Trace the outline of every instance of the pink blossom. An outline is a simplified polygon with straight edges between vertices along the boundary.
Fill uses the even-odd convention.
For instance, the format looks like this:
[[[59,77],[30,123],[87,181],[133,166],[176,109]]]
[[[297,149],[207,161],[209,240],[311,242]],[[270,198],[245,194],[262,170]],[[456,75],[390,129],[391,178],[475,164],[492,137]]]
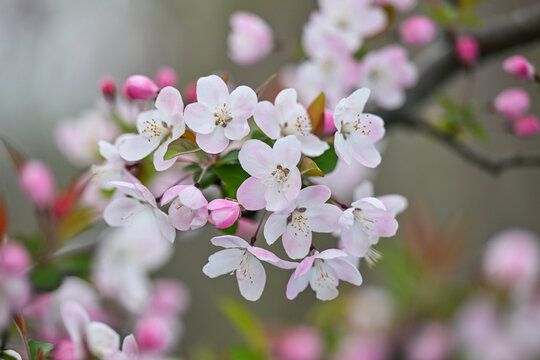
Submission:
[[[529,96],[526,91],[520,88],[510,88],[502,92],[495,98],[494,102],[494,106],[496,110],[502,115],[513,121],[523,116],[528,109],[530,105],[530,100]]]
[[[177,281],[173,280],[157,280],[154,284],[152,291],[152,297],[148,306],[147,312],[152,315],[157,315],[163,317],[176,317],[180,314],[185,312],[189,304],[189,292],[186,287]]]
[[[406,50],[400,46],[390,45],[375,51],[369,52],[362,60],[360,67],[360,75],[359,86],[370,89],[374,100],[380,107],[390,110],[396,109],[402,106],[405,101],[405,89],[413,86],[417,83],[418,76],[416,67],[408,59]]]
[[[503,62],[503,69],[508,73],[519,79],[533,79],[535,75],[535,69],[533,65],[524,57],[519,55],[514,55],[509,58]]]
[[[324,111],[324,126],[323,131],[325,134],[329,134],[333,133],[337,130],[334,123],[333,113],[332,110],[326,108]]]
[[[468,66],[473,66],[476,62],[479,56],[480,52],[478,43],[475,38],[468,36],[458,36],[455,43],[455,51],[458,58],[462,63]]]
[[[264,235],[269,245],[271,245],[282,235],[283,245],[289,257],[296,259],[303,258],[308,254],[312,241],[312,232],[331,233],[338,229],[338,221],[342,211],[334,205],[325,203],[329,200],[331,193],[330,189],[323,185],[316,185],[307,187],[301,190],[297,198],[289,202],[283,209],[272,214],[268,219],[264,228]]]
[[[78,359],[75,352],[75,347],[74,343],[70,340],[63,340],[54,346],[53,353],[54,359],[61,360],[78,360]]]
[[[250,65],[258,61],[270,53],[273,47],[273,39],[272,30],[264,20],[257,16],[251,13],[242,11],[233,13],[230,18],[231,31],[228,37],[227,41],[229,49],[229,57],[235,62],[240,65]]]
[[[301,175],[297,165],[301,156],[301,144],[293,134],[276,141],[273,148],[258,140],[248,140],[243,144],[238,157],[242,168],[252,176],[242,183],[237,192],[237,197],[241,205],[248,210],[258,210],[264,208],[271,211],[278,211],[284,208],[288,202],[293,200],[298,196],[301,186]]]
[[[417,1],[418,0],[375,0],[375,3],[379,5],[387,6],[391,6],[398,10],[400,12],[405,12],[410,10],[416,5]]]
[[[21,245],[15,242],[10,241],[3,243],[0,247],[0,272],[9,275],[18,275],[23,274],[27,270],[31,263],[31,260],[27,250]]]
[[[236,235],[244,239],[248,239],[248,241],[255,232],[258,225],[259,224],[255,221],[251,219],[243,217],[238,218],[238,225],[235,236]]]
[[[399,29],[399,33],[401,38],[404,43],[417,46],[426,44],[431,42],[434,38],[436,34],[437,29],[435,23],[429,18],[425,16],[421,15],[417,15],[409,18],[402,23]]]
[[[175,70],[169,67],[161,67],[157,72],[156,76],[156,80],[157,86],[161,89],[169,86],[172,87],[176,88],[178,83],[178,77]]]
[[[133,75],[128,78],[125,83],[125,90],[128,97],[132,99],[139,100],[145,100],[152,99],[156,97],[158,93],[160,88],[155,84],[153,80],[145,76],[141,75]]]
[[[169,223],[179,230],[184,231],[191,229],[198,229],[206,224],[208,217],[208,203],[201,191],[193,185],[176,185],[166,191],[163,195],[161,202],[162,206],[166,204],[171,203],[168,214]]]
[[[150,317],[144,318],[137,323],[135,331],[135,338],[141,352],[158,353],[158,354],[166,352],[170,347],[174,339],[168,321],[164,318],[153,316],[155,317]]]
[[[53,200],[56,192],[56,188],[54,176],[47,165],[37,160],[29,161],[23,164],[20,170],[19,176],[20,184],[23,190],[35,206],[42,208],[49,206]]]
[[[518,136],[523,138],[528,137],[534,136],[540,132],[540,123],[537,117],[533,115],[528,115],[514,122],[514,133]]]
[[[391,348],[389,342],[384,336],[360,333],[358,335],[354,335],[345,341],[337,355],[334,359],[337,360],[384,360],[389,359],[390,353],[389,349]]]
[[[339,102],[334,112],[334,123],[337,130],[334,136],[334,145],[336,153],[341,160],[348,164],[354,159],[363,165],[372,168],[376,167],[381,162],[381,157],[375,146],[376,143],[383,138],[385,131],[384,126],[384,122],[380,117],[370,114],[364,114],[363,110],[370,94],[370,90],[366,88],[362,88],[357,90],[348,97]]]
[[[259,127],[266,135],[272,139],[277,139],[289,135],[294,135],[300,141],[303,153],[309,156],[320,156],[329,148],[328,144],[320,139],[312,133],[312,124],[305,107],[297,102],[297,95],[296,90],[289,88],[283,90],[277,95],[273,104],[268,101],[263,101],[257,104],[254,114],[254,120]]]
[[[191,82],[185,87],[184,92],[184,94],[187,105],[188,104],[192,103],[197,102],[197,91],[196,93],[197,83],[195,82]]]
[[[208,204],[208,209],[210,212],[209,221],[216,226],[216,228],[222,229],[227,228],[231,226],[235,223],[238,218],[240,214],[240,207],[237,201],[224,199],[215,199]]]
[[[540,250],[538,246],[538,238],[533,234],[524,230],[515,229],[511,230],[507,230],[498,234],[489,241],[483,260],[483,271],[488,280],[492,283],[499,286],[513,288],[531,285],[538,276],[540,268]]]
[[[305,326],[297,326],[299,327],[292,328],[282,333],[275,339],[274,346],[274,352],[278,359],[283,360],[317,360],[321,358],[323,350],[323,341],[322,337],[316,329]]]
[[[338,292],[337,287],[340,279],[358,286],[362,284],[362,276],[356,267],[345,259],[347,255],[345,252],[335,249],[330,249],[320,252],[314,250],[312,255],[307,257],[299,264],[291,276],[287,285],[286,295],[289,300],[292,300],[310,284],[312,289],[316,292],[316,297],[321,300],[331,300],[338,296]]]
[[[259,299],[263,292],[266,280],[266,273],[260,261],[264,261],[281,268],[288,269],[294,268],[297,264],[279,259],[278,257],[269,251],[261,248],[252,246],[242,239],[236,236],[226,235],[212,238],[212,245],[224,247],[225,249],[213,254],[208,258],[208,262],[203,268],[203,272],[211,278],[235,272],[241,295],[249,301],[255,301]]]
[[[442,323],[433,322],[426,325],[421,331],[421,332],[414,337],[407,347],[408,359],[413,360],[443,360],[448,358],[451,344],[451,334],[449,329]]]
[[[190,104],[185,109],[185,122],[196,134],[196,142],[205,152],[214,154],[222,152],[228,145],[230,140],[239,140],[246,136],[250,130],[247,120],[253,115],[257,102],[257,97],[254,91],[246,86],[238,87],[230,93],[225,82],[219,77],[215,75],[200,78],[197,82],[197,96],[198,102]]]
[[[105,76],[107,77],[103,77],[100,81],[100,85],[101,91],[105,99],[110,100],[108,101],[114,100],[114,99],[116,95],[116,84],[114,78],[113,78],[109,76]]]

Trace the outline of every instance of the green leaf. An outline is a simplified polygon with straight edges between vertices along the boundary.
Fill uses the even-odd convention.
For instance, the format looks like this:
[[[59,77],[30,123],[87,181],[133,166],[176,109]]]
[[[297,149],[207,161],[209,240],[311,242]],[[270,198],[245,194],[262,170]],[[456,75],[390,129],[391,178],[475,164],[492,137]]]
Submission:
[[[267,336],[262,323],[244,306],[240,303],[229,298],[222,298],[219,302],[219,308],[224,315],[244,338],[249,346],[256,350],[263,351],[267,350],[268,342]]]
[[[216,164],[216,167],[229,164],[235,164],[239,163],[238,156],[240,150],[239,149],[235,149],[222,156]]]
[[[223,165],[215,168],[215,171],[218,177],[224,182],[228,184],[237,188],[248,178],[249,178],[249,174],[242,168],[240,164],[226,164],[228,165]]]
[[[229,352],[231,360],[264,360],[269,358],[265,356],[259,352],[253,350],[245,347],[235,346],[231,348]]]
[[[38,265],[33,268],[30,274],[31,281],[35,289],[39,292],[45,292],[54,290],[60,286],[62,280],[62,276],[57,268],[56,268],[51,265],[41,264],[43,265]]]
[[[227,228],[222,229],[218,229],[221,231],[226,234],[233,235],[236,233],[238,226],[238,222],[237,220],[234,224]]]
[[[50,343],[34,341],[35,340],[29,340],[28,344],[32,358],[33,359],[35,359],[37,354],[40,349],[42,351],[40,352],[44,355],[43,358],[46,358],[48,353],[52,351],[55,345]]]
[[[190,140],[183,138],[179,138],[170,143],[164,156],[164,160],[168,160],[180,155],[193,153],[201,150],[198,145]]]
[[[212,170],[208,170],[204,175],[200,182],[199,183],[199,187],[200,189],[204,189],[213,184],[215,184],[218,179],[215,172]],[[199,171],[194,174],[194,181],[199,179],[201,172],[202,171]]]
[[[324,177],[325,174],[319,168],[316,163],[312,159],[308,157],[304,157],[303,161],[302,162],[300,170],[302,175]]]
[[[435,7],[431,7],[428,11],[428,15],[434,20],[440,24],[444,26],[449,25],[457,18],[457,11],[450,3],[446,3],[442,5]]]
[[[324,174],[328,174],[332,172],[335,168],[337,164],[338,158],[335,152],[334,147],[331,143],[329,149],[327,150],[321,155],[317,157],[313,157],[312,159],[318,167]]]
[[[317,136],[321,136],[324,130],[324,121],[325,99],[325,95],[321,92],[313,102],[309,106],[307,110],[308,115],[311,121],[312,127],[312,133]]]

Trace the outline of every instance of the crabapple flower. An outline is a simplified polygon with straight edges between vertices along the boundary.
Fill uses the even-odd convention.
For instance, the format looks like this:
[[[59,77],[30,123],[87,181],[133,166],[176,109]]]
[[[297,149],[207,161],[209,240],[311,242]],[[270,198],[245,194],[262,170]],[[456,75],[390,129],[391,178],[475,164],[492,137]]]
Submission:
[[[148,353],[163,353],[168,350],[173,342],[173,334],[170,328],[169,322],[164,318],[153,316],[142,319],[138,322],[135,331],[135,338],[141,352]]]
[[[301,190],[297,198],[291,201],[281,210],[270,215],[265,225],[264,231],[264,235],[269,245],[273,244],[282,235],[283,245],[289,257],[296,259],[305,257],[309,252],[312,242],[312,232],[330,233],[335,231],[339,228],[338,221],[341,215],[341,211],[337,206],[326,203],[331,196],[331,192],[329,188],[323,185],[316,185],[307,187]]]
[[[279,259],[276,255],[267,250],[249,245],[246,241],[236,236],[226,235],[212,238],[212,245],[224,247],[225,249],[217,252],[210,256],[207,263],[203,268],[203,272],[211,278],[214,278],[229,273],[236,272],[240,292],[245,299],[252,301],[259,299],[264,289],[266,278],[266,273],[260,261],[264,261],[281,268],[288,269],[294,268],[297,264]]]
[[[533,65],[524,57],[519,55],[514,55],[509,58],[503,62],[503,69],[508,73],[519,79],[533,79],[535,75],[535,69]]]
[[[133,75],[128,78],[125,83],[125,90],[127,97],[132,99],[139,100],[146,100],[155,98],[158,93],[160,88],[154,83],[154,81],[147,77],[142,75]]]
[[[208,153],[215,154],[222,152],[228,145],[230,140],[239,140],[246,136],[250,130],[247,120],[253,115],[257,102],[257,97],[254,91],[246,86],[239,86],[229,94],[227,84],[219,77],[215,75],[200,78],[197,82],[197,102],[188,105],[185,110],[184,117],[186,123],[196,134],[196,141],[202,150]]]
[[[540,131],[540,123],[537,117],[533,115],[528,115],[514,122],[514,132],[517,136],[525,138],[538,134]]]
[[[506,117],[510,120],[516,120],[522,116],[528,109],[530,105],[530,100],[529,96],[526,91],[520,88],[510,88],[502,92],[495,98],[494,102],[494,106],[497,112]]]
[[[362,284],[362,276],[356,267],[345,259],[348,255],[344,252],[336,249],[329,249],[321,252],[314,250],[312,255],[306,258],[299,264],[291,276],[287,285],[286,295],[289,300],[292,300],[310,284],[311,288],[316,292],[316,297],[321,300],[331,300],[338,296],[338,292],[337,287],[340,279],[358,286]]]
[[[398,224],[392,212],[388,210],[381,200],[373,197],[366,197],[352,203],[352,207],[344,211],[339,221],[341,226],[341,240],[345,251],[350,254],[356,257],[361,257],[366,256],[369,246],[377,242],[379,237],[389,237],[394,236],[398,228]]]
[[[284,208],[288,202],[293,200],[298,196],[301,186],[301,175],[297,165],[301,156],[301,144],[293,134],[276,141],[272,148],[260,140],[249,140],[244,143],[238,155],[241,166],[251,177],[244,181],[238,189],[237,196],[240,204],[247,210],[258,210],[264,208],[270,211],[278,211]]]
[[[125,195],[124,197],[118,197],[111,201],[105,210],[103,215],[106,222],[111,226],[133,227],[138,221],[144,221],[147,226],[146,233],[150,236],[154,234],[173,243],[176,235],[175,229],[168,221],[167,215],[160,210],[152,193],[143,184],[119,181],[115,181],[110,184],[115,187],[119,192]]]
[[[366,88],[362,88],[355,91],[348,97],[339,102],[334,112],[334,123],[337,130],[334,136],[334,145],[336,153],[345,163],[350,164],[353,159],[367,167],[374,168],[380,163],[381,157],[374,144],[383,138],[385,132],[384,122],[380,117],[370,114],[364,114],[363,110],[370,94],[370,90]]]
[[[174,69],[173,69],[169,67],[164,67],[159,69],[156,75],[156,79],[157,85],[160,89],[170,86],[176,88],[178,83],[178,77]]]
[[[455,43],[455,51],[458,58],[462,63],[468,66],[473,66],[476,62],[479,56],[480,51],[478,43],[475,38],[468,36],[458,36]]]
[[[323,351],[323,340],[321,334],[314,328],[303,326],[298,326],[288,330],[277,337],[274,344],[275,352],[280,360],[315,360],[321,358]]]
[[[163,195],[161,201],[162,206],[171,202],[168,214],[169,223],[177,229],[182,231],[186,231],[190,229],[197,229],[205,225],[207,221],[208,215],[207,207],[208,203],[201,191],[196,187],[192,185],[176,185],[167,190]]]
[[[91,170],[93,175],[93,180],[96,181],[100,188],[106,190],[110,190],[115,187],[110,182],[128,180],[132,182],[136,182],[133,176],[125,168],[126,163],[120,155],[118,149],[118,144],[122,142],[125,138],[131,135],[124,134],[117,139],[114,145],[105,141],[99,141],[99,151],[101,155],[105,160],[104,164],[96,165],[92,165]]]
[[[408,202],[406,198],[400,195],[394,194],[390,194],[388,195],[378,196],[377,198],[384,204],[386,208],[394,217],[398,215],[404,211],[408,207]],[[374,195],[373,183],[369,179],[359,184],[354,190],[354,199],[360,199],[368,197],[373,197]]]
[[[264,20],[257,16],[251,13],[242,11],[233,13],[230,18],[231,31],[227,39],[229,51],[229,57],[237,64],[246,66],[255,63],[270,53],[273,47],[273,39],[272,30]]]
[[[137,119],[137,129],[139,134],[134,134],[123,139],[118,145],[119,153],[121,157],[128,161],[137,161],[142,159],[155,150],[153,159],[156,170],[161,171],[165,170],[174,165],[176,158],[165,160],[164,156],[170,143],[185,133],[185,126],[182,112],[184,107],[182,98],[178,90],[172,87],[165,87],[160,91],[155,103],[156,110],[151,110],[140,113]]]
[[[319,156],[329,148],[328,144],[320,139],[312,133],[312,124],[310,119],[304,106],[297,102],[297,95],[296,90],[291,88],[282,90],[276,97],[274,105],[268,101],[264,101],[257,104],[254,115],[254,120],[259,127],[266,135],[272,139],[276,139],[290,135],[295,135],[302,145],[302,152],[308,156]]]
[[[377,104],[384,109],[393,110],[402,106],[405,101],[405,89],[415,85],[418,78],[417,68],[408,60],[406,51],[403,47],[395,45],[391,45],[378,50],[368,53],[362,60],[360,67],[360,76],[359,85],[370,89]]]
[[[20,185],[35,206],[42,208],[46,207],[51,204],[56,192],[55,179],[49,167],[45,164],[36,160],[24,162],[21,168],[19,174]]]
[[[208,209],[210,212],[209,221],[214,224],[216,228],[222,229],[227,228],[233,225],[236,221],[240,215],[240,206],[238,202],[233,200],[225,199],[215,199],[208,204]]]
[[[412,340],[407,347],[406,351],[410,360],[443,360],[448,358],[451,348],[451,333],[447,326],[441,323],[433,322],[426,325]]]
[[[432,20],[425,16],[421,15],[417,15],[409,18],[402,23],[399,29],[399,34],[403,42],[407,44],[416,46],[428,44],[430,42],[434,39],[437,30],[435,24]]]

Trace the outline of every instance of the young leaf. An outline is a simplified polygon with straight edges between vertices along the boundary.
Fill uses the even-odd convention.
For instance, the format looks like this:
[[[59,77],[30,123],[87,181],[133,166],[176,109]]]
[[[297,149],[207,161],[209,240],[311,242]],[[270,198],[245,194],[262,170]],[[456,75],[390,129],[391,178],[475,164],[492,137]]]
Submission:
[[[220,158],[218,162],[216,164],[217,167],[224,165],[231,164],[235,164],[239,163],[238,156],[240,150],[236,149],[232,150]]]
[[[50,353],[53,349],[55,345],[50,343],[34,341],[35,340],[29,340],[28,344],[32,358],[33,360],[37,358],[38,351],[39,352],[43,355],[42,358],[46,358],[48,353]]]
[[[182,136],[182,138],[184,138],[193,142],[196,142],[196,135],[190,130],[188,129],[187,128]]]
[[[170,143],[164,157],[165,160],[168,160],[180,155],[196,152],[200,150],[197,144],[187,139],[183,138],[179,138]]]
[[[307,109],[307,112],[311,121],[312,127],[312,131],[315,135],[320,136],[322,135],[324,128],[324,119],[325,101],[325,97],[324,93],[320,93]]]
[[[218,177],[224,182],[235,187],[239,187],[248,177],[249,179],[249,174],[242,168],[240,164],[226,164],[228,165],[223,165],[215,168],[215,171]]]
[[[302,175],[324,177],[325,174],[319,168],[316,163],[312,159],[308,157],[304,157],[303,161],[302,162],[300,170]]]
[[[335,168],[337,164],[338,158],[335,152],[333,145],[330,145],[329,149],[327,150],[321,155],[317,157],[313,157],[312,160],[316,163],[318,167],[324,174],[328,174],[332,172]]]

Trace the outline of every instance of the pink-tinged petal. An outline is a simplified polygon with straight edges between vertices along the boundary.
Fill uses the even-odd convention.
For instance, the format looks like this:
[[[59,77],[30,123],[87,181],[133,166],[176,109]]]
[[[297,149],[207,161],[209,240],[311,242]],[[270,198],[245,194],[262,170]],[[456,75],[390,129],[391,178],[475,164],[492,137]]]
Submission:
[[[331,195],[331,190],[327,186],[323,185],[315,185],[313,186],[309,186],[301,190],[297,198],[297,203],[299,207],[308,207],[319,206],[327,202]]]
[[[223,79],[218,76],[214,75],[198,78],[196,91],[197,93],[197,101],[202,104],[212,109],[217,106],[223,104],[227,102],[229,96],[229,92],[226,84]]]
[[[167,141],[160,145],[154,153],[153,162],[154,166],[157,171],[164,171],[170,168],[177,161],[176,157],[167,160],[163,159],[167,151],[169,145],[174,139],[168,139]]]
[[[346,260],[341,258],[332,259],[326,260],[326,264],[332,267],[335,272],[340,280],[343,280],[358,286],[362,284],[363,279],[358,269],[353,264]]]
[[[310,134],[306,136],[297,136],[297,138],[301,143],[301,148],[303,153],[308,156],[314,156],[314,157],[322,155],[329,147],[328,143],[323,141],[313,134]]]
[[[127,356],[129,360],[134,360],[138,357],[139,353],[139,351],[137,343],[133,334],[127,335],[124,339],[122,346],[122,353],[123,353]]]
[[[283,109],[292,108],[296,106],[297,102],[297,93],[295,89],[291,88],[287,88],[279,92],[275,99],[274,104],[279,107]]]
[[[332,268],[325,263],[324,263],[319,267],[315,267],[311,275],[310,282],[311,287],[316,293],[316,297],[320,300],[326,301],[331,300],[337,297],[338,293],[337,286],[339,282],[337,276]]]
[[[378,209],[387,210],[383,202],[377,198],[373,197],[366,197],[368,198],[363,198],[352,203],[352,207],[363,208],[369,209],[372,207],[374,207]]]
[[[289,135],[289,136],[279,139],[275,142],[273,149],[273,157],[277,163],[281,165],[285,168],[289,168],[290,169],[296,167],[300,159],[301,155],[301,144],[298,140],[295,135]]]
[[[318,252],[315,252],[315,254],[304,258],[296,268],[295,272],[293,274],[294,278],[296,279],[302,276],[307,273],[312,267],[315,259],[317,258]]]
[[[246,249],[250,252],[250,253],[260,260],[271,263],[278,263],[280,260],[276,255],[269,251],[265,249],[251,246]]]
[[[331,259],[342,257],[346,257],[347,255],[344,251],[337,249],[327,249],[318,254],[317,257],[318,259],[322,259],[326,260]]]
[[[236,274],[240,292],[244,298],[250,301],[255,301],[259,299],[264,289],[266,280],[266,276],[264,268],[261,262],[253,255],[248,255],[243,259],[246,263],[242,265],[237,269]]]
[[[119,156],[117,147],[114,145],[106,141],[99,141],[98,143],[99,149],[99,153],[107,160],[116,160]]]
[[[229,139],[225,136],[223,127],[216,127],[212,133],[206,134],[197,133],[196,137],[196,141],[202,150],[208,153],[212,154],[216,154],[221,152],[225,150],[229,143]]]
[[[361,26],[362,28],[362,34],[366,37],[370,36],[375,35],[384,29],[387,24],[387,17],[385,12],[382,8],[376,7],[371,6],[365,10],[363,14]]]
[[[184,206],[177,207],[175,203],[171,203],[173,204],[169,207],[168,218],[168,222],[175,228],[181,231],[188,231],[191,227],[192,221],[196,215],[194,211],[188,207]]]
[[[311,246],[312,240],[312,233],[310,229],[303,228],[299,228],[295,227],[295,222],[291,222],[288,226],[282,237],[283,246],[288,256],[293,259],[297,259],[304,258],[309,252]]]
[[[215,123],[216,119],[213,113],[211,108],[199,103],[193,103],[186,106],[184,113],[184,120],[188,127],[195,132],[199,134],[208,134],[212,132],[216,127]]]
[[[344,122],[349,122],[354,121],[356,117],[354,115],[362,113],[369,98],[370,94],[370,90],[367,88],[362,88],[353,92],[350,96],[346,98],[341,100],[336,107],[334,113],[334,121],[336,128],[340,129],[342,120]]]
[[[298,294],[306,289],[309,283],[310,277],[310,272],[307,272],[300,276],[295,277],[296,271],[290,278],[287,285],[286,291],[286,295],[289,300],[292,300],[297,297]],[[311,269],[311,265],[308,269],[309,270]]]
[[[180,113],[182,112],[184,106],[182,98],[179,91],[173,87],[169,86],[161,89],[155,103],[156,108],[161,111],[169,115]]]
[[[92,322],[87,325],[86,332],[86,340],[90,353],[100,358],[106,359],[111,357],[117,352],[120,345],[120,338],[119,334],[106,324],[99,322]]]
[[[234,90],[230,93],[228,100],[228,105],[230,108],[232,113],[232,117],[236,120],[241,120],[245,121],[252,116],[254,112],[257,105],[257,95],[252,89],[247,86],[239,86]]]
[[[76,356],[81,359],[84,355],[83,340],[85,330],[90,321],[88,315],[82,306],[73,301],[69,301],[60,305],[60,313],[65,327],[70,337],[74,344]]]
[[[230,273],[236,269],[237,269],[243,259],[245,251],[242,249],[233,248],[221,250],[211,255],[208,259],[208,263],[202,269],[204,274],[211,278],[214,278],[226,274]]]
[[[202,208],[198,210],[195,210],[195,216],[192,220],[191,225],[191,229],[194,230],[203,227],[208,221],[208,212],[206,208]]]
[[[280,125],[280,115],[276,108],[269,101],[263,101],[258,103],[254,113],[254,119],[256,124],[263,132],[267,136],[272,139],[277,139],[280,135],[281,130]]]
[[[379,198],[389,212],[395,217],[406,209],[408,205],[408,201],[405,197],[395,194],[397,195],[390,195],[380,196]]]
[[[374,96],[378,105],[382,108],[388,110],[392,110],[397,109],[403,105],[405,101],[405,92],[400,88],[396,88],[388,88],[375,95]]]
[[[376,143],[383,138],[385,134],[385,130],[384,123],[383,119],[378,116],[371,114],[361,114],[357,118],[361,120],[362,130],[355,132],[360,136],[367,137],[372,143]]]
[[[394,216],[388,210],[382,209],[376,206],[380,200],[373,198],[365,198],[360,201],[360,208],[365,217],[373,221],[371,224],[372,226],[365,230],[368,234],[383,237],[389,237],[394,236],[398,228],[398,223]]]
[[[129,184],[133,186],[135,190],[136,191],[140,194],[139,196],[145,201],[153,207],[157,207],[157,204],[154,196],[150,190],[139,182],[131,183],[127,183],[125,184]],[[117,182],[116,188],[120,190],[120,187]]]
[[[254,177],[250,177],[241,184],[237,191],[237,198],[239,202],[245,209],[253,211],[258,210],[265,208],[266,204],[265,196],[264,195],[267,189],[260,180]]]
[[[336,132],[334,138],[334,146],[336,154],[336,155],[348,165],[350,165],[352,161],[352,156],[353,154],[352,149],[350,145],[344,138],[342,133],[340,132]]]
[[[371,243],[370,238],[362,229],[356,222],[351,228],[346,229],[342,229],[341,234],[341,245],[346,252],[351,255],[357,257],[364,257]]]
[[[173,226],[169,222],[168,216],[160,210],[156,209],[154,212],[154,216],[157,227],[160,233],[163,238],[171,243],[175,241],[176,236],[176,232]]]
[[[224,235],[220,236],[214,237],[211,239],[211,243],[216,246],[220,246],[226,248],[247,248],[249,245],[246,241],[237,236],[229,235]]]
[[[361,164],[367,167],[371,168],[375,168],[380,164],[381,160],[381,156],[375,146],[371,144],[367,144],[361,147],[353,146],[353,157]]]
[[[161,199],[161,204],[162,206],[170,202],[176,198],[181,191],[182,191],[190,185],[175,185],[164,192]]]
[[[157,137],[146,138],[141,135],[137,135],[133,135],[124,137],[118,145],[118,151],[121,157],[127,161],[137,161],[142,159],[151,153],[155,149],[160,145],[161,139]]]
[[[363,198],[370,197],[374,196],[374,189],[373,184],[371,181],[367,180],[358,185],[354,190],[354,194],[353,199],[355,200],[359,200]]]
[[[307,208],[305,215],[309,220],[309,222],[312,231],[324,233],[331,233],[339,229],[339,220],[342,213],[341,209],[334,205],[328,204],[324,204],[316,207]]]
[[[109,204],[105,209],[103,216],[108,225],[113,226],[127,226],[132,223],[134,216],[135,215],[143,211],[144,211],[145,205],[141,204],[138,200],[131,198],[122,197],[113,200]]]
[[[282,269],[286,269],[288,270],[292,269],[296,269],[299,263],[297,262],[293,262],[280,259],[278,262],[272,263],[272,265]]]
[[[193,209],[198,209],[206,207],[208,203],[206,199],[200,190],[194,186],[190,185],[184,188],[178,195],[178,197],[181,203]]]
[[[270,172],[274,170],[274,165],[272,157],[272,149],[268,145],[261,141],[257,140],[248,140],[243,144],[238,156],[242,168],[252,176],[260,178],[266,177]]]
[[[225,127],[224,132],[225,136],[231,140],[239,140],[243,138],[249,134],[250,128],[248,122],[245,120],[235,118]]]
[[[287,200],[283,191],[276,185],[265,188],[264,197],[266,204],[266,210],[276,212],[283,210],[287,205]]]
[[[295,200],[298,196],[300,192],[302,179],[301,178],[301,173],[297,167],[293,167],[290,171],[287,180],[283,185],[283,193],[286,200],[291,201]],[[277,211],[276,209],[271,211]]]
[[[269,245],[271,245],[285,232],[287,224],[287,220],[288,214],[272,213],[266,222],[264,229],[264,235],[266,240]]]

